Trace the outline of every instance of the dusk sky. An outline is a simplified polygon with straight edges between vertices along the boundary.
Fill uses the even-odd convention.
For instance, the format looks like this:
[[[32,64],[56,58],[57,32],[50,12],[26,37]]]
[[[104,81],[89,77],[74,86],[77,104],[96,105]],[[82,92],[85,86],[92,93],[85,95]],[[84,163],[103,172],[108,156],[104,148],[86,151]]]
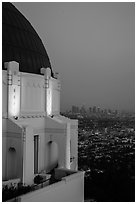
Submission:
[[[59,72],[60,74],[62,88],[61,93],[61,110],[70,109],[72,105],[76,105],[80,106],[84,105],[87,107],[96,105],[102,108],[109,108],[121,110],[134,110],[135,100],[135,54],[134,50],[135,42],[135,31],[134,27],[135,21],[134,3],[130,2],[79,2],[44,2],[40,3],[32,2],[18,2],[13,3],[24,15],[28,19],[39,35],[43,42],[51,62],[52,68],[54,72]]]

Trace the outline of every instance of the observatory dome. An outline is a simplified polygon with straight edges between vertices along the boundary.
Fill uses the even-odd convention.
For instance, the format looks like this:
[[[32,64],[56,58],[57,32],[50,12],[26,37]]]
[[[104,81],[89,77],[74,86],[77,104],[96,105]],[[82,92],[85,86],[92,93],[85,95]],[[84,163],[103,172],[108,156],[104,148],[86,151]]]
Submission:
[[[4,62],[15,61],[19,63],[19,68],[21,72],[26,72],[31,73],[40,74],[40,68],[43,67],[48,68],[46,67],[51,67],[50,61],[44,46],[39,36],[30,23],[16,8],[13,4],[7,2],[3,2],[2,5],[2,69],[6,69],[4,67]],[[51,70],[52,73],[52,68]]]

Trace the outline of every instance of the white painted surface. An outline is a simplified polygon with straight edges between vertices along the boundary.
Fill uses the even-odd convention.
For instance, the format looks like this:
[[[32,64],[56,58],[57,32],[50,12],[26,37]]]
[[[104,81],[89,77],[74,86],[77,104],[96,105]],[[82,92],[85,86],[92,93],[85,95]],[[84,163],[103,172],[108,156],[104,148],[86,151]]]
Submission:
[[[34,175],[34,142],[33,129],[29,126],[28,126],[24,128],[25,132],[24,134],[23,149],[23,183],[26,184],[31,185],[33,183]]]
[[[5,65],[5,66],[7,69],[7,83],[8,91],[7,95],[8,105],[8,116],[11,117],[18,117],[20,113],[20,76],[19,67],[19,63],[18,63],[14,61],[10,62],[6,62]]]
[[[8,94],[7,89],[8,91],[7,84],[7,71],[3,70],[2,73],[2,115],[3,117],[8,115],[7,114],[8,108],[7,110],[8,106]]]
[[[10,175],[11,167],[11,162],[13,162],[9,160],[9,156],[12,156],[10,155],[9,154],[9,149],[11,148],[15,148],[17,157],[16,158],[16,169],[18,169],[18,171],[16,173],[16,178],[21,178],[22,176],[22,139],[21,135],[22,133],[21,128],[14,123],[13,124],[12,120],[7,119],[3,119],[3,125],[2,142],[2,166],[3,172],[2,176],[3,180],[7,180],[11,178],[11,173]],[[9,165],[9,169],[8,167]]]
[[[23,183],[29,185],[33,184],[34,174],[34,135],[39,135],[38,162],[38,172],[44,171],[48,172],[58,164],[58,167],[69,168],[76,170],[77,168],[77,128],[78,126],[77,121],[71,120],[60,115],[60,80],[51,77],[47,70],[43,70],[46,75],[39,75],[19,72],[17,76],[16,62],[9,65],[13,67],[12,78],[14,83],[8,90],[7,83],[7,71],[2,71],[3,75],[3,118],[7,118],[8,106],[8,95],[9,97],[9,103],[10,117],[16,115],[20,112],[20,117],[16,120],[12,118],[8,119],[3,119],[3,143],[2,147],[3,155],[3,179],[8,180],[11,175],[9,176],[11,170],[8,166],[13,162],[8,160],[14,156],[16,159],[15,165],[17,170],[17,178],[23,179]],[[68,177],[60,182],[57,183],[36,191],[23,196],[22,201],[59,201],[57,202],[66,201],[83,201],[84,190],[83,192],[84,184],[84,177],[82,173],[78,173]],[[16,155],[10,155],[11,157],[7,156],[10,147],[15,148],[16,152]],[[46,116],[47,106],[50,110],[50,115],[54,115],[53,118]],[[70,158],[72,155],[76,159],[70,164]],[[17,107],[17,108],[12,115],[12,106]],[[21,81],[21,87],[17,85],[19,78]],[[19,102],[18,107],[16,105],[14,98]],[[53,142],[49,148],[49,141]],[[47,97],[48,91],[50,91],[49,97]],[[49,84],[46,87],[47,79]],[[71,141],[71,152],[70,149],[70,139]],[[12,171],[13,175],[16,173]],[[14,68],[15,66],[15,73],[14,74]]]
[[[60,81],[57,79],[51,78],[50,81],[52,89],[52,115],[59,115],[60,111]]]
[[[40,75],[24,73],[21,73],[21,113],[41,112],[45,112],[45,92],[44,81],[44,77]]]
[[[53,184],[41,189],[35,191],[22,196],[21,197],[21,202],[83,202],[84,200],[84,174],[83,172],[79,172],[77,173],[76,173],[64,178],[63,180],[57,183]]]

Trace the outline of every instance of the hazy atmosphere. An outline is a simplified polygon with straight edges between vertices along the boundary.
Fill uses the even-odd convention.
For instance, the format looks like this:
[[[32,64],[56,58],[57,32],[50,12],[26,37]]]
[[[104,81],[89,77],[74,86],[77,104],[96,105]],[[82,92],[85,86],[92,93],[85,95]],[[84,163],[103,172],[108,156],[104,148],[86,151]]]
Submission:
[[[18,2],[13,3],[25,16],[36,30],[43,42],[50,59],[53,71],[60,73],[62,89],[61,94],[61,106],[62,110],[69,109],[72,105],[99,106],[103,108],[134,110],[135,98],[134,100],[135,82],[135,61],[134,63],[135,55],[134,49],[135,39],[134,20],[135,16],[134,9],[134,3],[122,2],[124,3],[117,2],[111,3],[89,2],[88,3],[80,2],[75,3],[71,2],[44,2],[40,3],[28,2]]]

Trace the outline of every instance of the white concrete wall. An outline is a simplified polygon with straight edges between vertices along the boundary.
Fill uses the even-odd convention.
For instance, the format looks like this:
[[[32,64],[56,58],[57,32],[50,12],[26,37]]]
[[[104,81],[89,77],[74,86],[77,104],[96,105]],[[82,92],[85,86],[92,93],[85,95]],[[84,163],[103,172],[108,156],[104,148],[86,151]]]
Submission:
[[[27,73],[19,72],[20,73],[21,89],[21,95],[17,94],[16,99],[19,95],[20,99],[20,109],[20,114],[23,115],[27,115],[41,113],[45,113],[46,109],[47,102],[49,101],[51,105],[51,113],[52,115],[56,115],[60,113],[60,81],[57,79],[50,77],[49,82],[49,88],[46,90],[50,90],[51,95],[49,100],[48,98],[46,103],[46,92],[45,79],[43,75],[39,75]],[[7,116],[8,109],[8,105],[7,78],[7,71],[3,70],[2,73],[2,100],[2,106],[3,104],[2,110],[2,114],[3,116]],[[13,96],[12,92],[10,96]],[[12,104],[12,101],[9,103]]]
[[[44,169],[47,173],[48,172],[53,169],[57,165],[58,161],[58,155],[59,151],[58,147],[59,148],[57,143],[54,143],[54,142],[50,144],[49,142],[51,141],[50,134],[48,133],[40,133],[38,134],[40,139],[39,140],[39,172],[43,171]]]
[[[2,135],[2,180],[6,180],[7,178],[7,171],[6,173],[7,169],[6,167],[7,159],[7,147],[6,149],[7,145],[7,136],[6,138],[7,134],[8,133],[3,132]]]
[[[21,202],[83,202],[84,200],[84,174],[83,172],[80,172],[76,173],[66,177],[61,181],[48,186],[25,195],[21,196]]]
[[[22,140],[21,135],[22,134],[18,133],[13,132],[15,133],[8,132],[6,139],[6,154],[7,156],[5,158],[6,162],[5,171],[7,173],[6,177],[6,181],[7,180],[12,178],[8,175],[12,175],[11,171],[15,171],[16,173],[14,174],[16,174],[15,178],[22,178],[22,166],[23,168],[22,163]],[[10,148],[14,148],[16,152],[16,161],[10,161],[9,160],[8,156],[9,152],[8,154]],[[14,165],[15,165],[12,170],[12,164],[14,162],[13,166]],[[3,156],[4,158],[4,155]]]
[[[77,170],[78,166],[78,121],[76,120],[71,120],[71,127],[70,125],[71,131],[71,137],[70,135],[71,141],[71,155],[70,155],[73,159],[71,163],[71,169],[73,170]]]
[[[67,147],[66,138],[66,133],[64,129],[59,127],[55,129],[54,128],[50,129],[40,130],[42,131],[46,131],[42,133],[39,129],[35,132],[39,135],[39,140],[40,144],[38,145],[40,146],[39,151],[39,172],[46,170],[46,172],[48,172],[54,168],[58,164],[59,167],[66,167],[66,161],[67,157],[66,152]],[[53,144],[49,147],[49,142],[53,140]]]
[[[42,117],[44,118],[28,118],[24,119],[16,120],[16,122],[19,126],[26,127],[26,129],[23,137],[24,139],[23,151],[26,152],[23,156],[24,164],[24,183],[31,184],[33,183],[34,173],[34,135],[39,135],[39,153],[38,151],[39,159],[38,161],[39,165],[39,172],[45,170],[48,172],[54,168],[58,162],[59,167],[66,167],[66,161],[68,160],[67,155],[67,125],[54,121],[54,118],[46,117]],[[50,149],[47,145],[49,141],[52,141],[56,143],[56,145],[53,144]]]
[[[8,92],[7,85],[7,71],[3,70],[2,73],[2,116],[4,117],[5,116],[6,117],[7,116],[8,106],[8,94],[7,90]]]
[[[57,166],[58,164],[59,155],[58,157],[59,152],[59,148],[57,143],[53,142],[48,142],[46,145],[46,153],[47,157],[46,158],[47,163],[47,167],[50,171],[51,170]]]
[[[77,120],[73,120],[60,115],[58,115],[54,117],[54,120],[58,121],[60,123],[65,124],[69,124],[70,128],[70,131],[67,133],[70,134],[71,147],[70,148],[70,157],[74,158],[73,159],[73,160],[70,165],[70,168],[73,170],[77,170],[77,166],[78,166],[77,162],[78,158],[78,122]]]
[[[26,113],[26,114],[40,112],[45,112],[45,90],[44,77],[40,75],[24,73],[21,73],[21,114]]]
[[[50,84],[52,91],[52,114],[55,115],[59,114],[60,112],[60,83],[58,79],[50,78]]]
[[[12,169],[10,167],[12,163],[10,165],[9,156],[9,150],[10,148],[14,148],[16,151],[17,160],[16,161],[16,170],[17,170],[16,174],[16,178],[21,178],[22,176],[22,132],[20,127],[19,127],[10,120],[8,119],[3,119],[2,139],[2,166],[3,172],[2,176],[3,180],[8,180],[11,174],[10,175],[10,171],[12,171]],[[15,170],[14,168],[13,172]]]
[[[3,127],[10,132],[5,132],[5,136],[3,140],[3,172],[6,172],[6,163],[7,155],[6,157],[7,147],[13,147],[17,150],[18,160],[18,165],[19,163],[18,169],[22,168],[22,156],[23,158],[23,183],[28,184],[32,184],[34,177],[34,135],[39,135],[39,154],[38,152],[39,158],[39,172],[45,170],[48,172],[58,164],[60,168],[61,167],[67,167],[65,162],[69,160],[69,155],[67,151],[68,147],[67,140],[67,128],[66,124],[59,123],[53,119],[46,117],[48,118],[31,118],[15,120],[8,119],[8,124],[6,127],[6,120],[4,120]],[[49,147],[48,143],[51,141],[55,142]],[[3,178],[6,177],[3,173]]]
[[[31,185],[33,183],[34,175],[34,138],[33,131],[32,127],[28,126],[24,128],[23,145],[23,183],[26,184]]]
[[[46,113],[48,116],[51,115],[56,115],[60,113],[60,83],[59,79],[51,77],[51,72],[50,68],[44,69],[46,68],[41,68],[41,73],[44,74],[45,84],[46,90],[45,88],[46,92]]]
[[[2,180],[6,180],[7,178],[7,171],[6,173],[7,169],[6,171],[7,167],[6,169],[7,161],[7,120],[9,119],[4,119],[3,117],[2,122]],[[4,104],[3,105],[4,107]]]
[[[59,80],[55,79],[51,77],[49,80],[49,88],[47,88],[47,93],[46,92],[45,80],[44,76],[40,75],[24,73],[22,73],[20,74],[21,78],[21,114],[38,113],[36,112],[43,113],[46,111],[46,105],[51,106],[51,114],[59,114],[60,110],[60,84]],[[50,92],[50,94],[48,95],[47,102],[46,99],[46,95],[46,94]]]
[[[3,178],[6,178],[7,167],[7,147],[10,147],[10,145],[15,146],[18,152],[18,157],[22,162],[22,153],[23,155],[23,173],[24,183],[31,184],[33,183],[34,173],[34,136],[35,134],[39,135],[39,172],[43,170],[49,171],[56,165],[57,161],[60,167],[69,167],[70,151],[70,138],[71,134],[70,127],[70,121],[62,119],[57,121],[53,118],[48,117],[44,118],[30,118],[30,115],[36,116],[41,115],[45,115],[46,107],[46,94],[45,77],[41,75],[32,74],[24,73],[20,73],[21,86],[20,105],[20,114],[26,117],[29,116],[28,118],[15,120],[14,121],[8,120],[8,126],[6,125],[6,121],[4,118],[3,127],[3,173]],[[49,88],[51,89],[52,109],[52,114],[59,115],[60,109],[60,81],[51,77],[49,79]],[[7,71],[2,71],[3,75],[3,118],[7,116],[7,101],[8,97],[7,88]],[[75,130],[72,138],[72,152],[76,155],[76,151],[75,146],[77,139],[75,132]],[[49,149],[48,143],[51,140],[57,144],[52,144]],[[21,132],[24,125],[25,134]],[[22,134],[24,135],[22,139]]]

